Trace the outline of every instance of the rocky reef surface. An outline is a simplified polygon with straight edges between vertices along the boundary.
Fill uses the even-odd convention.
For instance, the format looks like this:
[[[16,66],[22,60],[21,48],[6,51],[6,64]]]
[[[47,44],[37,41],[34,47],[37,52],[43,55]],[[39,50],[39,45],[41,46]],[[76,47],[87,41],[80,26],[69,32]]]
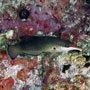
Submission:
[[[1,0],[0,3],[0,90],[89,90],[90,86],[90,1],[88,0]],[[13,60],[8,56],[6,48],[8,44],[12,44],[17,43],[19,39],[25,36],[29,36],[31,35],[52,36],[59,37],[63,39],[68,40],[73,43],[79,46],[83,49],[82,52],[73,51],[66,54],[60,54],[56,57],[53,58],[48,55],[44,54],[36,56],[30,56],[29,58],[22,56],[17,56],[19,57]]]

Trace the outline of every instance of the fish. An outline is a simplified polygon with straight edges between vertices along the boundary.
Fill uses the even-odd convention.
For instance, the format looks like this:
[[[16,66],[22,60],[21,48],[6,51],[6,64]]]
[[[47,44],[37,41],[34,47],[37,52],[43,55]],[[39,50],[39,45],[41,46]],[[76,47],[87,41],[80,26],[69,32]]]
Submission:
[[[30,55],[34,55],[32,56],[39,55],[42,53],[48,52],[51,53],[56,52],[54,53],[60,52],[64,52],[62,51],[67,52],[71,50],[77,50],[82,51],[82,48],[78,46],[72,45],[72,43],[67,40],[60,39],[59,37],[49,36],[26,36],[22,38],[21,37],[20,41],[13,45],[7,45],[7,52],[11,59],[15,59],[18,55],[24,55],[22,54]]]

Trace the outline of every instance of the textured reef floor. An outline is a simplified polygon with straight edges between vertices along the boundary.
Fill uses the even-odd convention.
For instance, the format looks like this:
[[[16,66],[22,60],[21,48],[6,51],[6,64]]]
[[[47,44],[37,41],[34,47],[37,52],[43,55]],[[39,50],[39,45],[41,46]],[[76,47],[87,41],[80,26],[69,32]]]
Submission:
[[[1,0],[0,3],[0,90],[90,90],[90,1],[88,0]],[[68,40],[73,43],[79,46],[83,49],[81,52],[73,51],[66,54],[67,53],[63,54],[61,52],[58,56],[53,58],[49,55],[44,54],[36,56],[29,56],[29,58],[26,57],[28,56],[20,56],[20,55],[15,59],[13,60],[8,56],[6,46],[7,48],[7,44],[12,44],[17,43],[19,39],[25,36],[32,36],[30,35],[45,36],[53,36],[61,38],[65,40]]]

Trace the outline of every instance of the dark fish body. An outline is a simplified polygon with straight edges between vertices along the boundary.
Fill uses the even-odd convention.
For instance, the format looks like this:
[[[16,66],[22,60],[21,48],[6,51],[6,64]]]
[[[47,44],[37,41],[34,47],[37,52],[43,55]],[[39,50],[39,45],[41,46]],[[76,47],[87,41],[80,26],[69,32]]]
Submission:
[[[26,36],[28,37],[24,37],[19,41],[21,42],[19,42],[14,45],[8,45],[7,52],[8,50],[8,55],[13,59],[17,57],[17,55],[22,54],[23,54],[38,55],[42,53],[43,52],[60,52],[64,50],[64,49],[69,47],[71,43],[68,41],[61,39],[57,37],[45,36]],[[62,50],[62,47],[66,47],[64,48]]]

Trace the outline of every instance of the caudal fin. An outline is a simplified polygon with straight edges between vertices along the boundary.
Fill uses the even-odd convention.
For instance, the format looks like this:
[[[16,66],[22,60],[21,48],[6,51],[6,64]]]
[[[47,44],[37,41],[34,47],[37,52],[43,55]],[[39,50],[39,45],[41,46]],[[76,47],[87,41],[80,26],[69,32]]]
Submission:
[[[9,55],[11,59],[15,59],[17,57],[18,53],[17,49],[13,46],[12,45],[8,45],[7,49],[8,55]]]

